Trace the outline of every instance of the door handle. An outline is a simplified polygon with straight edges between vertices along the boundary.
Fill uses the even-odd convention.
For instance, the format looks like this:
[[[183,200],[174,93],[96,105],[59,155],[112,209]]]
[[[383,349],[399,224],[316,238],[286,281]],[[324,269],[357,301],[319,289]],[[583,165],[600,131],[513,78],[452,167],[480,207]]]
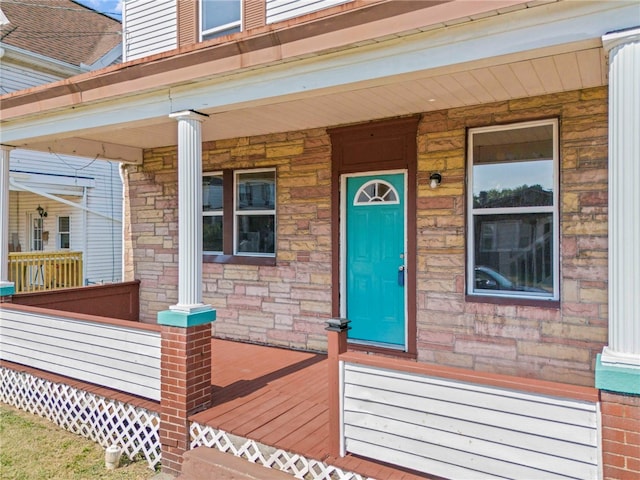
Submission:
[[[405,266],[399,266],[398,271],[398,285],[400,286],[404,286],[405,282]]]

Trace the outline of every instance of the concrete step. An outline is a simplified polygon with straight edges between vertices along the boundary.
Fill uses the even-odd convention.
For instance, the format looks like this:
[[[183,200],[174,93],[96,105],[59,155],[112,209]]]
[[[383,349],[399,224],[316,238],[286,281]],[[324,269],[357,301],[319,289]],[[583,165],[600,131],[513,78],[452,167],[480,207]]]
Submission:
[[[176,480],[293,480],[293,476],[278,470],[265,467],[259,464],[252,463],[242,458],[207,447],[198,447],[185,453],[183,457],[182,471]]]

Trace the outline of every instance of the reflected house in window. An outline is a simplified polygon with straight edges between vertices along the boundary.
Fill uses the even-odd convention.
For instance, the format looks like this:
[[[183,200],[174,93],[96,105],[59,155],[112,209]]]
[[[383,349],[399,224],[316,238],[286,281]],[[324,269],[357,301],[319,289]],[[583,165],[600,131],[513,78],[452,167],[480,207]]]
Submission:
[[[275,210],[276,194],[274,169],[242,170],[205,173],[202,178],[203,242],[203,252],[208,255],[270,257],[275,257]]]
[[[223,189],[223,179],[222,174],[208,174],[203,176],[202,187],[203,203],[202,207],[203,213],[203,252],[221,253],[223,250],[223,204],[224,200]]]
[[[470,223],[473,233],[469,261],[473,268],[468,281],[468,291],[475,293],[554,297],[558,296],[557,275],[559,260],[557,250],[558,219],[556,195],[557,173],[556,122],[544,121],[470,130],[470,154],[471,188]]]
[[[237,197],[236,210],[236,253],[255,254],[275,254],[275,173],[272,169],[268,171],[252,171],[238,172],[236,178]]]

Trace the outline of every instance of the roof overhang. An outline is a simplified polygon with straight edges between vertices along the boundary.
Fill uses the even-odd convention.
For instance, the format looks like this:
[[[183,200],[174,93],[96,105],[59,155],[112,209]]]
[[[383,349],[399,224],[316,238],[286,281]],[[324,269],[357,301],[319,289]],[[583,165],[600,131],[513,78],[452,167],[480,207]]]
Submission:
[[[431,2],[423,9],[312,36],[287,30],[271,31],[240,41],[215,45],[204,44],[74,77],[64,81],[2,97],[0,144],[139,163],[144,149],[177,144],[177,130],[169,115],[173,112],[192,109],[210,115],[203,123],[203,141],[347,124],[364,121],[606,85],[608,72],[600,38],[606,33],[637,26],[638,4],[634,1],[584,2],[450,2]],[[486,11],[487,3],[506,8]]]

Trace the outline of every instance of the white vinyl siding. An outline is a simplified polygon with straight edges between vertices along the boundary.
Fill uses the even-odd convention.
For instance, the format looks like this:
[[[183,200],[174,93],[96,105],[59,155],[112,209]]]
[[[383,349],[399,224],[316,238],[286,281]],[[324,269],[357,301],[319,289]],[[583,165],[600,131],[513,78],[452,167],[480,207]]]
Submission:
[[[344,395],[343,412],[345,448],[347,452],[446,478],[466,479],[493,478],[597,479],[600,475],[599,408],[597,403],[554,397],[538,394],[347,363],[344,367]]]
[[[123,45],[123,59],[127,61],[170,50],[177,48],[177,11],[176,0],[126,0],[123,5],[123,30],[124,34]]]
[[[28,215],[37,215],[36,209],[40,204],[49,214],[44,220],[43,230],[49,232],[49,240],[43,244],[44,251],[57,251],[57,217],[68,216],[70,220],[70,250],[83,252],[84,276],[86,283],[117,282],[122,281],[122,202],[123,190],[118,163],[17,149],[10,152],[10,178],[15,181],[73,203],[77,207],[26,191],[20,191],[10,184],[9,215],[10,219],[9,236],[13,248],[14,238],[22,252],[30,251]],[[100,212],[103,216],[83,210],[83,194],[86,194],[86,208],[96,212]],[[116,221],[104,217],[114,217]],[[76,185],[89,185],[84,188]],[[32,174],[24,172],[38,172]]]
[[[62,79],[63,77],[42,72],[23,66],[10,63],[9,61],[3,60],[0,72],[0,81],[1,89],[0,94],[4,94],[33,87],[39,85],[56,81]]]
[[[0,312],[0,327],[2,331],[2,342],[1,359],[25,365],[156,400],[160,400],[160,333],[144,329],[130,328],[104,323],[81,321],[58,316],[49,316],[44,314],[18,311],[2,308]]]
[[[297,17],[333,6],[346,3],[352,0],[267,0],[266,7],[266,20],[267,24],[273,23]]]

